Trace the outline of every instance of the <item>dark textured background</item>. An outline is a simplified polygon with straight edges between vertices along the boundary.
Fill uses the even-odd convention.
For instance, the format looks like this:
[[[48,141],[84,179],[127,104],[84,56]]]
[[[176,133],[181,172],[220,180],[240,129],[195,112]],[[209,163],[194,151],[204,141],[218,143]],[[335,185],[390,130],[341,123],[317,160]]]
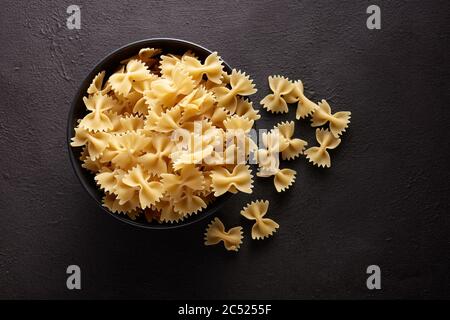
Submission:
[[[448,151],[449,125],[449,8],[446,1],[375,1],[382,9],[382,29],[371,31],[366,28],[366,1],[117,1],[78,1],[3,1],[0,13],[0,106],[0,188],[0,298],[403,298],[450,298],[450,240]],[[230,227],[241,223],[245,228],[244,244],[238,254],[227,252],[220,246],[204,247],[202,237],[207,220],[181,230],[157,231],[136,229],[109,217],[97,207],[76,179],[69,162],[65,137],[69,106],[79,84],[98,60],[116,48],[133,41],[152,37],[175,37],[192,41],[218,51],[231,66],[245,70],[254,78],[259,90],[253,101],[258,101],[268,92],[266,78],[271,73],[304,80],[309,95],[315,100],[326,98],[335,110],[352,110],[352,123],[339,148],[332,152],[332,168],[328,170],[315,169],[302,158],[287,164],[298,171],[297,183],[287,192],[277,195],[270,180],[258,180],[254,195],[238,195],[226,205],[219,215]],[[257,198],[270,199],[270,213],[282,226],[272,239],[260,242],[251,241],[249,235],[250,223],[240,218],[238,213],[244,203]],[[78,264],[82,270],[82,291],[67,291],[65,269],[70,264]],[[367,291],[365,268],[372,263],[382,268],[382,291]],[[68,4],[81,4],[82,30],[69,30],[65,27]],[[296,134],[314,144],[313,133],[307,121],[297,122]],[[262,110],[261,127],[294,117],[294,110],[287,116],[274,116]]]

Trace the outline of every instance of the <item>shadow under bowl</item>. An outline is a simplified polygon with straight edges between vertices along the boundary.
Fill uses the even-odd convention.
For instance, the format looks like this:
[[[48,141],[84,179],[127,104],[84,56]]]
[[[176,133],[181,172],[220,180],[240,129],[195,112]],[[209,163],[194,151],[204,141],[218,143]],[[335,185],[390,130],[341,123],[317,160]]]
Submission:
[[[80,156],[82,148],[80,147],[74,148],[70,146],[71,139],[74,135],[74,129],[77,124],[77,120],[83,118],[87,112],[83,99],[92,80],[99,72],[105,70],[106,74],[105,78],[108,78],[119,65],[121,61],[138,54],[140,49],[150,47],[162,49],[163,54],[172,54],[181,55],[189,50],[193,51],[202,61],[213,52],[194,43],[178,39],[166,38],[152,38],[138,41],[128,44],[116,50],[109,54],[98,63],[96,65],[84,80],[78,90],[72,102],[69,114],[67,129],[67,142],[70,161],[77,177],[84,188],[97,204],[101,208],[115,218],[121,221],[134,226],[150,229],[170,229],[177,228],[189,225],[208,217],[220,209],[224,202],[230,198],[233,194],[227,193],[217,198],[203,210],[177,223],[169,223],[147,222],[142,215],[135,220],[131,220],[126,214],[114,213],[102,205],[102,199],[104,194],[97,186],[94,179],[94,175],[81,166]],[[231,68],[227,63],[223,61],[224,68],[227,73],[231,73]]]

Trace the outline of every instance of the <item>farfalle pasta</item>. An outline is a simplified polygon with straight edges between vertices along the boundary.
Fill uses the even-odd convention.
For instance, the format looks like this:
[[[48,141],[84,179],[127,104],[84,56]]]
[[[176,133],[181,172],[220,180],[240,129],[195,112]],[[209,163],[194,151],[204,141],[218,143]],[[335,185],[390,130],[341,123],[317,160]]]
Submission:
[[[134,86],[138,83],[143,81],[155,79],[156,77],[152,74],[150,72],[147,67],[143,61],[133,59],[128,62],[125,69],[121,72],[117,72],[110,77],[109,80],[111,87],[115,92],[125,97],[127,97],[131,91]]]
[[[234,167],[232,171],[229,171],[226,167],[221,167],[211,170],[212,187],[215,196],[219,196],[227,192],[236,193],[239,191],[246,193],[252,193],[252,183],[253,183],[251,171],[249,165],[239,164]]]
[[[292,142],[290,129],[288,130],[284,127],[290,124],[281,123],[282,131],[277,127],[262,136],[262,140],[265,148],[259,149],[256,153],[256,158],[259,168],[257,174],[258,177],[274,177],[274,186],[278,193],[286,190],[295,182],[296,175],[296,171],[288,168],[280,169],[279,155],[282,150],[286,150],[290,146]]]
[[[279,227],[278,223],[269,218],[265,218],[269,205],[269,201],[265,200],[256,200],[244,207],[240,213],[241,215],[250,220],[256,221],[252,227],[252,239],[263,239],[271,236]]]
[[[306,97],[304,93],[304,86],[302,80],[298,80],[293,83],[293,90],[283,98],[289,103],[293,103],[297,102],[296,117],[297,120],[302,118],[302,119],[310,115],[318,108],[318,105]]]
[[[112,74],[102,71],[93,78],[83,99],[86,109],[86,115],[78,121],[70,146],[81,148],[80,159],[82,167],[94,174],[93,178],[104,194],[103,203],[111,212],[125,214],[134,220],[140,217],[148,221],[174,223],[200,212],[217,197],[227,192],[234,193],[239,192],[252,193],[252,172],[246,161],[255,143],[247,136],[260,116],[247,97],[257,91],[250,77],[235,68],[228,75],[220,57],[215,51],[203,60],[189,51],[181,55],[164,52],[158,48],[142,48],[138,53],[122,61]]]
[[[243,236],[242,227],[240,226],[232,228],[228,231],[226,231],[224,226],[220,219],[216,217],[207,227],[205,234],[204,240],[205,240],[204,244],[208,246],[217,244],[223,242],[225,249],[229,251],[238,251],[242,242]]]
[[[312,147],[308,149],[304,152],[309,161],[316,165],[320,167],[331,167],[331,161],[330,156],[327,149],[334,149],[340,144],[341,140],[340,138],[336,138],[332,133],[332,132],[326,129],[316,129],[316,136],[317,142],[321,145],[318,147]]]
[[[271,112],[276,113],[288,113],[288,108],[287,103],[284,96],[289,94],[294,88],[294,86],[287,78],[280,76],[269,76],[268,78],[269,86],[273,93],[268,95],[261,100],[261,105],[266,109]]]
[[[327,101],[323,99],[318,105],[318,108],[314,112],[312,116],[311,123],[311,127],[316,127],[321,126],[329,122],[330,132],[337,138],[346,130],[350,121],[351,116],[351,112],[346,111],[342,111],[331,114],[331,108]]]
[[[230,78],[230,88],[224,86],[220,86],[212,88],[214,93],[217,98],[219,107],[223,107],[232,113],[236,111],[238,100],[238,96],[248,96],[256,93],[257,89],[255,89],[255,86],[249,76],[233,68]]]
[[[281,136],[285,141],[283,144],[283,149],[279,151],[281,151],[282,159],[285,160],[290,160],[294,159],[303,153],[304,150],[308,143],[301,139],[297,138],[293,138],[295,128],[295,124],[293,120],[289,122],[284,122],[277,124],[276,128]]]

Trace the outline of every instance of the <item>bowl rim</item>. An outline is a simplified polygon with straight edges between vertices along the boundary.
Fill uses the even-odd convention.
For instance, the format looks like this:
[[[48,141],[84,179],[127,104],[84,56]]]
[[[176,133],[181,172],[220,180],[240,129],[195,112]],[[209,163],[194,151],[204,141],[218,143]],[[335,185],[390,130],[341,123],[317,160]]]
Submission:
[[[82,176],[82,169],[81,164],[74,154],[74,151],[70,144],[74,128],[74,116],[75,110],[79,101],[85,94],[84,89],[87,84],[91,82],[93,77],[101,70],[103,65],[107,63],[110,59],[131,47],[136,47],[141,45],[141,48],[153,45],[157,46],[157,42],[168,42],[176,45],[180,44],[185,46],[189,46],[198,51],[210,54],[214,52],[195,43],[185,40],[174,38],[169,38],[163,37],[161,38],[152,38],[137,40],[117,48],[105,55],[102,59],[98,60],[78,87],[72,100],[69,111],[66,134],[66,142],[68,149],[70,162],[76,176],[83,188],[97,204],[98,206],[110,216],[127,224],[145,229],[159,230],[160,229],[176,229],[191,225],[204,219],[210,216],[219,210],[227,200],[235,194],[227,192],[216,199],[215,206],[203,210],[194,215],[189,216],[184,220],[177,222],[172,222],[154,223],[134,221],[125,214],[115,213],[111,211],[102,204]],[[232,69],[228,63],[221,59],[226,69],[231,72]]]

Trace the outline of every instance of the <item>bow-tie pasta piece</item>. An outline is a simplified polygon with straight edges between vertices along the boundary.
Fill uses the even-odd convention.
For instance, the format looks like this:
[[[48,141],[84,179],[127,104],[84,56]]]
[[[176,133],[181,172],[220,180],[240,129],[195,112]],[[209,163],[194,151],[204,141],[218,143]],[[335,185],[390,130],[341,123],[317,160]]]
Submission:
[[[252,239],[260,240],[272,236],[275,231],[280,227],[274,220],[268,218],[264,218],[268,210],[269,205],[269,201],[256,200],[252,202],[245,207],[243,209],[240,213],[241,215],[250,220],[255,220],[255,223],[252,227]]]
[[[258,171],[257,176],[262,177],[267,177],[274,176],[274,185],[277,192],[282,192],[290,188],[291,185],[295,182],[296,176],[296,171],[288,168],[281,169],[277,166],[269,166],[261,166]]]
[[[113,129],[109,131],[109,133],[120,134],[131,132],[136,132],[139,130],[144,128],[144,118],[138,115],[120,115],[114,112],[106,112],[107,115],[111,121],[113,125]]]
[[[173,147],[173,143],[169,137],[161,134],[151,136],[149,145],[145,148],[145,152],[143,155],[139,156],[138,161],[144,169],[153,174],[159,175],[167,172],[169,156]]]
[[[149,174],[144,172],[144,171],[140,165],[138,165],[130,170],[123,178],[122,182],[127,185],[131,187],[139,189],[139,199],[141,207],[144,209],[153,205],[163,196],[164,190],[163,184],[159,181],[152,180]]]
[[[316,138],[320,145],[319,147],[312,147],[308,149],[304,152],[306,156],[309,160],[311,162],[319,167],[330,167],[331,163],[330,156],[327,149],[334,149],[341,143],[341,139],[335,137],[329,130],[323,129],[316,129]]]
[[[232,113],[234,113],[236,109],[238,100],[238,96],[248,96],[253,94],[257,92],[252,80],[244,73],[233,68],[230,78],[230,88],[224,86],[216,87],[212,89],[217,99],[219,107],[223,107]]]
[[[274,184],[277,191],[278,192],[282,192],[290,188],[291,185],[295,182],[296,176],[296,171],[291,169],[285,168],[283,169],[278,169],[274,176]]]
[[[100,188],[104,189],[106,197],[104,199],[104,206],[110,208],[112,212],[127,213],[133,212],[139,210],[140,208],[139,196],[135,188],[132,188],[122,182],[127,172],[120,169],[116,169],[110,172],[107,169],[103,168],[101,172],[96,177],[96,181]]]
[[[209,81],[217,84],[221,84],[221,80],[223,71],[223,66],[220,58],[217,53],[218,52],[214,52],[208,56],[203,64],[196,58],[191,56],[183,56],[182,63],[185,69],[190,75],[195,82],[198,83],[202,80],[203,75],[206,75]]]
[[[119,183],[120,176],[123,176],[124,172],[123,171],[119,169],[112,171],[111,169],[107,168],[103,168],[96,174],[94,179],[99,187],[107,193],[111,194],[115,193],[117,184]]]
[[[237,104],[235,112],[236,115],[250,119],[255,121],[260,119],[261,115],[258,114],[260,110],[255,110],[253,106],[252,102],[248,101],[247,99],[239,98]]]
[[[160,65],[159,67],[161,71],[161,74],[166,78],[170,78],[173,70],[177,64],[181,63],[181,57],[174,55],[170,54],[168,55],[161,55]]]
[[[319,104],[319,108],[315,110],[312,116],[311,123],[311,127],[316,127],[321,126],[329,122],[330,130],[337,139],[346,129],[350,121],[351,116],[351,112],[345,111],[337,112],[331,115],[331,108],[327,101],[323,99]]]
[[[252,193],[253,181],[251,171],[249,166],[242,164],[238,164],[231,172],[223,167],[219,167],[211,171],[212,184],[215,197],[219,196],[227,192],[236,193],[239,191],[246,193]]]
[[[143,134],[132,131],[124,134],[111,136],[109,145],[102,155],[102,161],[106,162],[110,162],[117,168],[125,169],[126,170],[130,169],[137,164],[142,153],[145,148],[150,144],[151,140],[150,138],[143,135]]]
[[[307,142],[301,139],[296,138],[292,138],[295,130],[295,124],[293,120],[289,122],[284,122],[277,124],[276,128],[279,132],[281,136],[285,139],[287,145],[281,150],[282,160],[290,160],[294,159],[304,152],[304,150],[307,145]]]
[[[108,147],[111,136],[109,133],[103,132],[91,132],[85,129],[79,127],[75,129],[75,136],[70,139],[72,140],[71,145],[73,147],[78,147],[87,145],[88,154],[90,159],[94,161],[100,157],[104,152],[107,147]]]
[[[259,149],[256,154],[259,168],[257,174],[258,177],[274,177],[274,185],[278,193],[289,189],[291,185],[295,182],[296,175],[296,171],[291,169],[286,168],[282,169],[279,168],[279,153],[275,151],[279,147],[274,147],[269,137],[266,144],[266,149]],[[273,132],[271,132],[268,137],[273,136]]]
[[[279,153],[275,152],[271,152],[267,149],[259,149],[255,154],[257,163],[259,167],[257,174],[258,177],[269,177],[273,175],[278,172],[279,168]]]
[[[191,164],[192,165],[186,165],[181,168],[179,173],[165,173],[161,174],[161,181],[163,184],[165,190],[176,198],[178,198],[184,193],[188,191],[199,191],[204,190],[205,181],[204,177],[202,173],[198,168]]]
[[[293,83],[293,90],[288,94],[283,97],[289,103],[293,103],[298,102],[296,113],[296,119],[304,118],[308,116],[318,108],[318,105],[313,102],[307,98],[304,94],[304,86],[302,80],[298,80]]]
[[[226,250],[231,251],[238,251],[242,242],[243,236],[242,227],[240,226],[232,228],[227,232],[223,224],[220,219],[216,217],[208,226],[205,233],[204,243],[208,246],[217,244],[222,241]]]
[[[183,193],[183,195],[178,198],[174,200],[174,211],[178,213],[179,215],[186,216],[197,213],[206,207],[207,205],[204,200],[200,196],[195,194],[192,190],[188,190]]]
[[[158,58],[157,56],[161,54],[162,50],[157,48],[143,48],[141,49],[140,49],[138,54],[124,60],[120,61],[120,64],[124,65],[128,64],[131,60],[139,60],[147,65],[147,66],[152,67],[158,62]]]
[[[86,92],[89,94],[97,94],[99,93],[105,95],[111,90],[111,86],[108,82],[104,87],[103,82],[106,73],[104,72],[106,71],[101,71],[95,76]]]
[[[80,121],[79,126],[82,128],[93,131],[107,131],[113,129],[113,125],[106,112],[114,107],[118,103],[114,99],[109,96],[100,93],[84,98],[83,99],[86,107],[90,112]]]
[[[283,136],[278,128],[274,128],[274,129],[266,133],[263,133],[262,138],[263,145],[264,145],[266,149],[273,153],[276,152],[281,152],[287,148],[289,147],[289,140],[288,140]]]
[[[159,221],[161,222],[170,223],[174,223],[182,221],[186,218],[185,217],[174,210],[174,206],[173,201],[171,196],[166,194],[166,195],[161,198],[152,208],[158,212],[159,214]]]
[[[294,86],[288,79],[281,76],[269,76],[268,78],[269,86],[273,93],[268,95],[261,100],[260,104],[268,111],[275,113],[288,113],[288,107],[286,102],[283,96],[287,95],[293,90]]]
[[[254,122],[254,121],[249,119],[245,117],[241,117],[236,115],[229,117],[225,120],[224,121],[224,126],[226,130],[241,130],[245,133],[247,133],[252,129]]]
[[[192,92],[183,98],[177,105],[185,112],[191,111],[192,116],[196,115],[200,115],[214,106],[215,100],[214,96],[203,87],[201,86],[192,91]]]
[[[150,111],[146,119],[144,128],[148,130],[152,130],[158,132],[169,133],[180,128],[181,124],[182,116],[182,112],[180,106],[176,106],[164,112],[154,111],[155,108]]]
[[[193,91],[195,87],[195,83],[189,75],[183,68],[182,64],[176,64],[171,72],[170,78],[165,76],[151,82],[151,89],[144,91],[144,96],[147,104],[151,107],[157,107],[161,106],[165,108],[172,108],[183,95],[187,95]]]
[[[155,48],[143,48],[139,51],[138,55],[139,59],[145,63],[149,66],[151,66],[157,62],[158,61],[155,56],[159,55],[162,51],[161,49]]]
[[[105,165],[98,160],[100,159],[92,160],[89,155],[89,152],[86,146],[83,146],[83,148],[80,155],[79,160],[82,161],[82,167],[87,170],[94,174],[100,171],[104,166]]]
[[[112,88],[117,94],[127,97],[132,89],[133,85],[137,82],[144,81],[152,77],[152,76],[146,65],[141,61],[132,59],[128,62],[124,71],[124,72],[115,73],[109,78],[109,82]]]
[[[120,205],[120,202],[116,195],[107,193],[103,198],[103,206],[110,210],[111,212],[116,213],[121,213],[126,214],[133,220],[135,220],[139,214],[138,211],[139,205],[139,201],[137,196],[131,201],[126,202]]]

